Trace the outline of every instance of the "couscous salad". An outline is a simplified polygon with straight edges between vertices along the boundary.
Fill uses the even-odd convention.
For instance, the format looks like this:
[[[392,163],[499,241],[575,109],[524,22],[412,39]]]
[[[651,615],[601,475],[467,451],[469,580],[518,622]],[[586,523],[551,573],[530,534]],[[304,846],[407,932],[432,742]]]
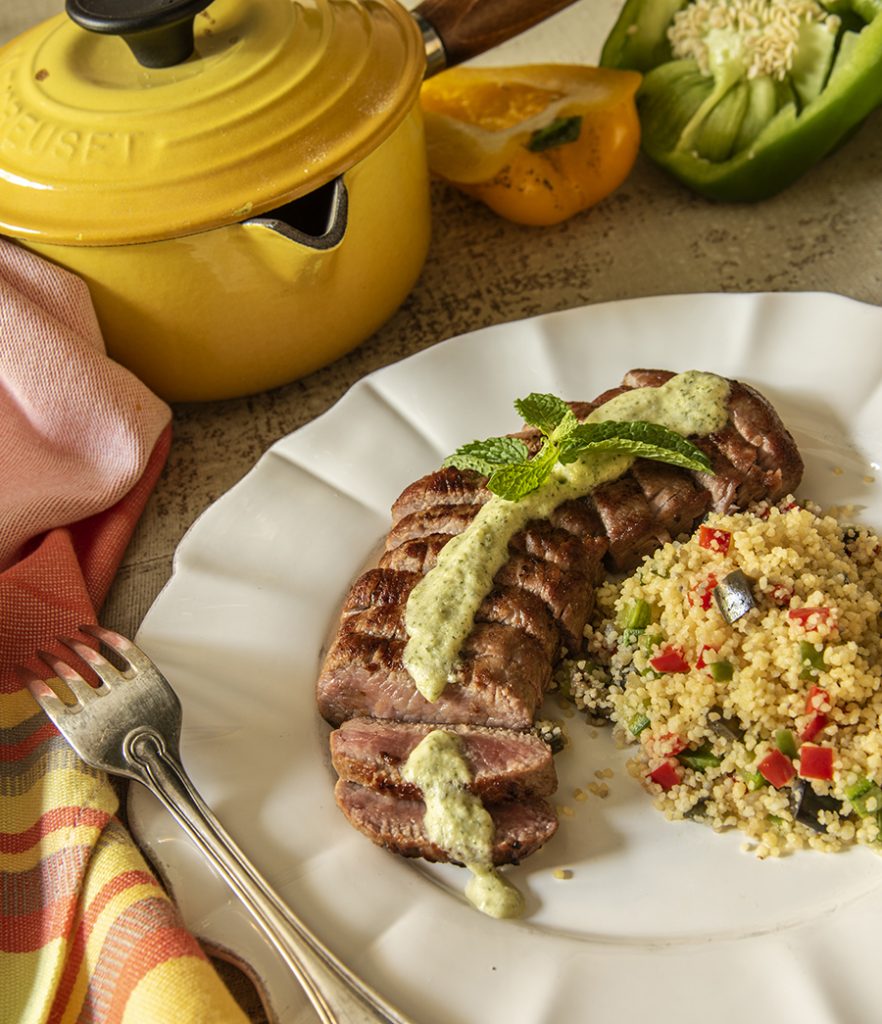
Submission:
[[[693,819],[719,830],[738,828],[752,838],[758,856],[776,855],[805,846],[831,851],[857,842],[877,846],[882,840],[882,650],[878,626],[882,595],[882,560],[879,541],[869,530],[842,524],[838,518],[789,498],[775,505],[759,504],[738,515],[711,515],[689,536],[666,544],[626,578],[600,588],[596,613],[586,630],[586,657],[563,662],[556,677],[561,690],[592,718],[609,718],[618,741],[635,747],[629,769],[654,796],[656,806],[672,819]]]

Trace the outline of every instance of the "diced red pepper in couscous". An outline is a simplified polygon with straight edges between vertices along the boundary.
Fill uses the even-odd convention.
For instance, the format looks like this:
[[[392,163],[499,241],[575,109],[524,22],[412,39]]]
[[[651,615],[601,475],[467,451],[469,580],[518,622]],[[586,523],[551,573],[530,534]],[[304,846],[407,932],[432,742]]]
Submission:
[[[684,673],[689,672],[691,667],[681,651],[672,647],[666,647],[658,654],[650,660],[649,664],[656,672],[663,673]]]
[[[730,551],[732,540],[732,534],[725,530],[702,525],[699,529],[698,540],[699,547],[725,555]]]
[[[820,713],[813,716],[812,718],[804,728],[800,734],[800,738],[804,743],[812,740],[821,732],[825,729],[828,723],[828,718],[826,714]]]
[[[799,775],[804,778],[823,780],[831,780],[833,776],[833,768],[834,750],[829,747],[824,747],[809,743],[804,743],[800,748],[800,762]]]
[[[705,579],[700,581],[691,588],[688,597],[688,602],[691,607],[697,605],[705,610],[709,610],[713,602],[713,591],[718,585],[718,579],[714,573],[709,573]]]
[[[808,631],[816,630],[822,625],[828,625],[831,631],[836,628],[835,611],[828,607],[802,607],[789,610],[788,617]]]
[[[683,774],[683,770],[679,763],[673,760],[666,760],[649,773],[647,777],[667,791],[671,789],[682,781]]]
[[[774,585],[769,592],[769,596],[773,603],[780,607],[786,607],[790,602],[794,593],[792,589],[784,584],[780,583]]]
[[[791,760],[778,749],[773,749],[758,763],[757,770],[768,782],[776,788],[780,788],[790,782],[796,774],[796,770]]]
[[[699,653],[696,663],[696,668],[701,669],[706,668],[708,664],[705,660],[704,654],[709,651],[716,653],[718,652],[718,648],[708,645],[703,645]]]
[[[821,713],[823,709],[830,707],[830,699],[828,691],[821,687],[816,686],[812,686],[809,690],[806,701],[806,713]]]
[[[668,732],[656,737],[650,737],[648,744],[649,747],[657,757],[662,757],[666,758],[675,756],[687,748],[687,740],[676,733]]]

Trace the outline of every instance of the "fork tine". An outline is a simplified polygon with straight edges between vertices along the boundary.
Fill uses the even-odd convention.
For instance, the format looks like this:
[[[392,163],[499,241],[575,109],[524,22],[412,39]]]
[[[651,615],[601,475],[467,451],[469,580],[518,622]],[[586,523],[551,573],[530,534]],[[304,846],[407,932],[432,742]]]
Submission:
[[[70,637],[59,637],[60,642],[77,654],[95,673],[105,685],[112,686],[125,681],[124,675],[108,660],[93,648],[80,641]]]
[[[96,696],[96,689],[79,673],[63,660],[50,652],[39,650],[38,656],[52,671],[55,675],[65,683],[80,704],[84,704]]]
[[[23,667],[18,667],[17,672],[35,700],[54,724],[58,725],[58,721],[67,711],[67,707],[45,680],[36,675],[33,671]]]
[[[127,638],[105,627],[95,624],[86,624],[78,627],[80,631],[98,639],[117,654],[129,662],[132,668],[138,671],[142,671],[146,669],[155,669],[154,665],[145,653],[133,642]]]

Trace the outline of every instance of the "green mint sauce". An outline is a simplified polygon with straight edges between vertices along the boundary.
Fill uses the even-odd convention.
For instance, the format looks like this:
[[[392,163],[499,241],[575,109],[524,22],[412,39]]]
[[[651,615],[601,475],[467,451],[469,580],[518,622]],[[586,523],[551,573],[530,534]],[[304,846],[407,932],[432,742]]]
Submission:
[[[520,892],[493,867],[492,856],[494,825],[480,798],[468,791],[472,776],[463,755],[460,741],[456,734],[439,729],[429,733],[412,751],[402,769],[402,778],[421,789],[426,808],[424,826],[429,839],[442,849],[454,860],[464,864],[474,874],[465,891],[467,897],[479,911],[496,918],[519,917],[523,911],[523,898]]]
[[[633,462],[633,456],[586,453],[570,465],[557,464],[547,482],[517,502],[494,496],[484,505],[466,530],[443,546],[436,564],[411,591],[406,607],[405,622],[408,639],[402,660],[420,693],[429,701],[437,701],[448,683],[454,679],[460,647],[473,627],[475,614],[492,587],[494,577],[509,557],[508,545],[512,536],[530,521],[545,518],[561,503],[587,494],[596,487],[623,474]],[[641,420],[656,423],[685,436],[705,435],[721,428],[728,419],[727,400],[730,388],[725,378],[698,371],[688,371],[672,378],[662,386],[636,389],[620,394],[591,413],[588,422]]]

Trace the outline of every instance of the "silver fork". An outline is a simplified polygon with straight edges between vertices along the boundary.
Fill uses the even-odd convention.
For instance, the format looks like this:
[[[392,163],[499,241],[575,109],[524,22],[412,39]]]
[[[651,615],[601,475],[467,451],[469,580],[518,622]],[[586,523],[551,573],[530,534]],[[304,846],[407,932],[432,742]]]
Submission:
[[[40,650],[39,657],[68,687],[76,701],[68,706],[45,681],[28,669],[19,670],[32,695],[81,759],[91,766],[141,782],[162,802],[251,913],[255,921],[300,982],[323,1024],[408,1024],[408,1020],[340,962],[269,886],[203,801],[180,762],[181,703],[171,686],[143,651],[125,637],[102,627],[86,625],[79,630],[97,639],[126,666],[121,670],[87,643],[71,638],[58,639],[92,668],[102,685],[94,688],[77,670],[55,655]]]

